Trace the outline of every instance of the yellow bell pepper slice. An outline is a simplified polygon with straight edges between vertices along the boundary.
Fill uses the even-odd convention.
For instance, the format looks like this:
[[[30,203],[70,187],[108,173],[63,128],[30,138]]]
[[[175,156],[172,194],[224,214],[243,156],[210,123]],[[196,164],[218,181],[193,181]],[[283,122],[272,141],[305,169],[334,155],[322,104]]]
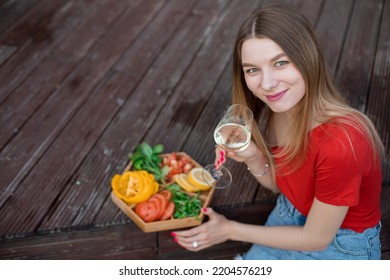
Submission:
[[[155,180],[153,175],[147,172],[142,170],[143,171],[126,171],[121,175],[117,174],[113,177],[111,182],[112,188],[115,194],[124,201],[129,204],[138,203],[149,199],[152,195],[158,191],[159,187],[158,183]]]

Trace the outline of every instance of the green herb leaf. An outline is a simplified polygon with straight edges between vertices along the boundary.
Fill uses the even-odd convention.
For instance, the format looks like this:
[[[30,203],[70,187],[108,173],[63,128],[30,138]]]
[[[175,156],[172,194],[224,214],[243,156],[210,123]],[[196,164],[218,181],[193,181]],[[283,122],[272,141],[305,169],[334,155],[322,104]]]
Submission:
[[[151,160],[157,165],[158,165],[162,162],[162,158],[155,154],[152,154],[151,156]]]
[[[153,149],[153,153],[156,154],[161,154],[163,151],[163,146],[162,144],[158,144],[154,146]]]
[[[152,154],[153,154],[153,150],[149,144],[145,143],[141,143],[140,146],[141,151],[146,157],[151,158]]]
[[[169,167],[167,166],[163,166],[163,169],[162,167],[161,172],[164,178],[169,172]]]
[[[144,168],[144,164],[143,164],[144,162],[142,158],[138,158],[134,161],[133,162],[134,169],[139,170],[145,169]]]
[[[144,155],[139,151],[137,151],[131,154],[129,154],[129,158],[134,162],[140,159],[144,158]]]

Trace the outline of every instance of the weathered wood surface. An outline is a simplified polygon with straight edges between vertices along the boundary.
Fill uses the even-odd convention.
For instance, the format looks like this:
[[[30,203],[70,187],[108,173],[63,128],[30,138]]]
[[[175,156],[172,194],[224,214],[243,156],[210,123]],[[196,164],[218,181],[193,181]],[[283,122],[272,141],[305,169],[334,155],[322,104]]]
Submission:
[[[212,129],[231,99],[231,56],[234,37],[243,19],[264,1],[150,0],[119,1],[99,0],[37,0],[33,1],[0,1],[0,258],[41,259],[176,259],[229,258],[248,249],[249,244],[230,242],[199,253],[185,252],[172,241],[168,232],[143,234],[110,200],[110,179],[114,174],[122,171],[128,161],[127,155],[139,142],[162,143],[167,151],[185,151],[203,165],[213,161]],[[385,144],[387,156],[390,152],[389,78],[390,44],[389,32],[390,2],[382,0],[369,1],[361,0],[290,0],[299,7],[315,26],[327,60],[344,95],[353,106],[366,113],[375,123]],[[275,196],[258,185],[242,165],[227,162],[234,176],[234,185],[228,189],[216,191],[212,204],[217,211],[240,221],[262,224],[273,205]],[[382,203],[383,219],[383,258],[390,259],[390,192],[390,165],[387,158],[384,163]]]

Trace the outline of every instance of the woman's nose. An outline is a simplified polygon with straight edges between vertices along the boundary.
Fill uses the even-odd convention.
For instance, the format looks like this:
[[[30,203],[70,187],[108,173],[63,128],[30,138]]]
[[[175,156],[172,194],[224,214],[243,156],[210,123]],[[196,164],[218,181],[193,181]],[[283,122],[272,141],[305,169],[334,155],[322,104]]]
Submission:
[[[263,71],[262,74],[263,74],[260,87],[265,91],[270,91],[276,87],[277,87],[278,83],[278,82],[273,72],[271,71]]]

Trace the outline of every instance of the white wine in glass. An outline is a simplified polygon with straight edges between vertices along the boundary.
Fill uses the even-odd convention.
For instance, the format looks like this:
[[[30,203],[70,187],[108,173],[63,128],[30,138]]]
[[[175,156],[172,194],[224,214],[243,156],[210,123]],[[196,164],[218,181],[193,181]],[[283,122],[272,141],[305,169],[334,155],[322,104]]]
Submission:
[[[219,122],[214,131],[214,139],[217,145],[224,151],[236,152],[245,150],[249,145],[251,137],[251,127],[253,119],[253,112],[247,107],[240,104],[234,104],[229,107]],[[210,164],[203,169],[203,177],[204,181],[215,188],[219,188],[219,189],[228,187],[232,181],[232,176],[228,169],[221,164],[221,165]]]

